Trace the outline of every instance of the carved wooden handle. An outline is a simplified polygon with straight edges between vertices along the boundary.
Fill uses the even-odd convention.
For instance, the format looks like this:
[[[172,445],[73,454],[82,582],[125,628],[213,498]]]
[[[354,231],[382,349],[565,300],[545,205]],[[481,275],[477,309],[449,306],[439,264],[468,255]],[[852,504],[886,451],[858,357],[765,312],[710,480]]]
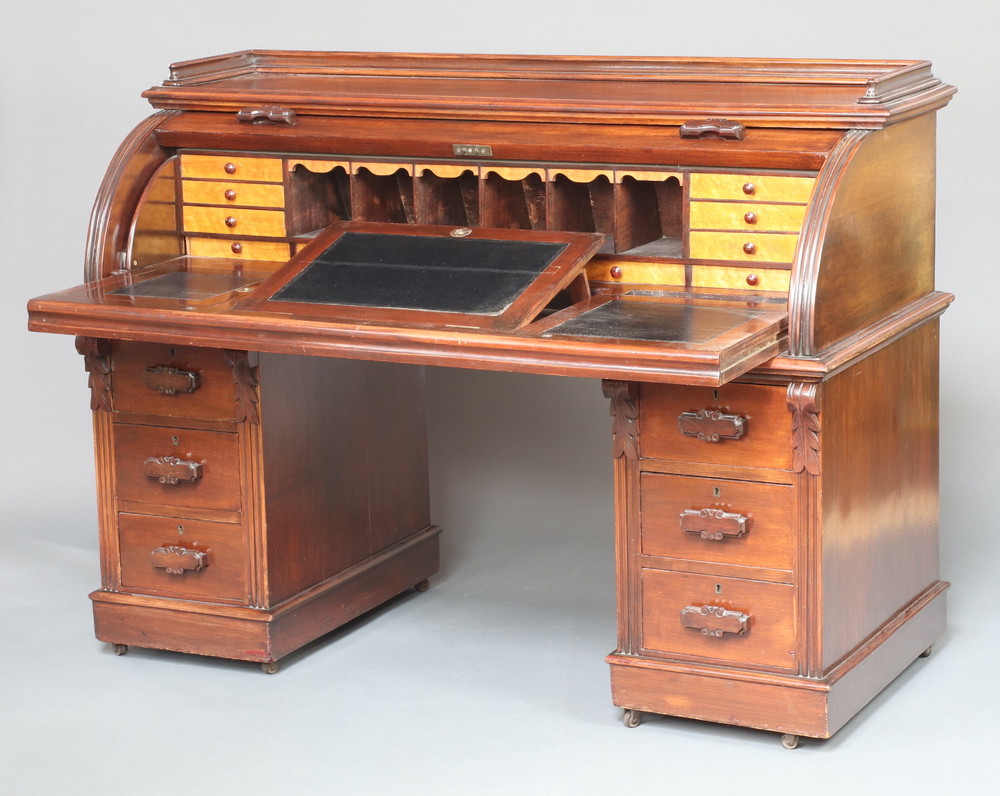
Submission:
[[[706,508],[701,510],[695,509],[686,510],[680,514],[680,524],[683,531],[687,533],[698,534],[704,539],[714,541],[722,541],[727,537],[739,538],[748,532],[748,518],[740,514],[726,512],[719,509]]]
[[[165,569],[168,574],[177,575],[182,575],[187,571],[196,571],[201,570],[208,566],[208,553],[201,551],[175,546],[156,547],[150,554],[152,567]]]
[[[750,615],[739,612],[728,610],[717,606],[706,605],[702,606],[688,606],[682,610],[680,616],[682,624],[687,628],[700,631],[703,635],[711,637],[721,637],[726,633],[738,635],[743,635],[747,632]]]
[[[201,478],[202,472],[202,464],[198,462],[180,459],[176,457],[167,456],[165,457],[151,457],[146,459],[143,469],[144,475],[149,478],[155,479],[164,484],[177,484],[181,482],[194,482]]]
[[[174,367],[164,366],[146,367],[141,376],[141,380],[147,388],[158,391],[161,395],[174,395],[178,393],[191,393],[200,387],[200,377],[198,373],[181,370]]]
[[[237,120],[241,122],[283,124],[296,125],[296,115],[294,110],[280,106],[264,105],[240,109],[237,114]]]
[[[682,124],[680,128],[680,137],[685,138],[720,138],[728,140],[744,140],[746,132],[743,124],[724,119],[704,119],[706,120],[689,121]]]
[[[717,442],[723,439],[738,439],[746,433],[748,426],[748,419],[738,415],[729,415],[716,411],[706,409],[696,412],[683,412],[678,419],[678,428],[683,434],[696,437],[711,442]]]

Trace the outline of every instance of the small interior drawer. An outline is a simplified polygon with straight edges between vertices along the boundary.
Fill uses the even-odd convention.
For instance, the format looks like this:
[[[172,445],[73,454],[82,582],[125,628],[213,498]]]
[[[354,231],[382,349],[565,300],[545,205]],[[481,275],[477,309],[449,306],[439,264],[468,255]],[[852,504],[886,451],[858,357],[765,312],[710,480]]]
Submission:
[[[244,543],[241,525],[169,517],[140,515],[123,513],[119,515],[119,533],[122,588],[185,598],[243,600],[246,592]]]
[[[645,458],[781,470],[790,470],[792,462],[792,438],[791,413],[787,407],[785,387],[732,383],[714,388],[642,383],[640,397],[640,455]],[[737,438],[700,438],[695,434],[699,421],[681,420],[699,414],[707,416],[702,428],[725,432],[726,418],[739,418],[744,432]],[[717,413],[723,417],[720,423],[714,425],[711,418]]]
[[[239,511],[241,504],[240,491],[238,434],[232,433],[118,423],[114,427],[114,451],[117,494],[120,501],[151,506],[149,513],[157,513],[160,506],[203,508],[224,511]],[[170,479],[171,474],[178,479],[174,484]],[[159,481],[158,474],[162,474],[164,481]]]
[[[284,212],[279,210],[264,210],[233,207],[215,207],[184,205],[183,210],[183,224],[185,232],[264,237],[284,237],[286,233]]]
[[[223,350],[153,343],[123,343],[114,350],[112,387],[114,411],[166,416],[208,419],[234,419],[237,406],[232,368],[226,363]]]
[[[641,551],[644,555],[790,571],[794,565],[793,503],[791,486],[643,472],[640,477],[641,525]]]
[[[182,154],[180,158],[181,166],[181,174],[183,178],[268,182],[282,183],[283,179],[283,168],[281,159],[273,158],[250,157],[242,155],[206,155]]]
[[[690,199],[710,199],[767,202],[784,202],[805,204],[809,201],[815,180],[811,177],[800,177],[769,175],[693,173],[690,176]]]
[[[220,257],[234,259],[284,263],[291,258],[291,248],[289,243],[273,241],[236,241],[225,239],[194,237],[188,237],[187,242],[187,250],[189,255],[197,257]]]
[[[182,182],[183,202],[190,204],[204,204],[225,206],[279,208],[284,207],[284,188],[282,184],[259,183],[240,183],[229,181],[207,181],[185,180]]]
[[[690,255],[692,259],[721,260],[732,260],[752,262],[792,263],[799,235],[783,233],[736,232],[691,231],[689,235]]]
[[[794,586],[739,579],[644,569],[641,574],[642,602],[642,647],[649,651],[789,669],[796,668],[795,648]],[[741,616],[746,630],[741,635],[735,632]],[[723,617],[700,613],[705,610],[727,612]],[[685,612],[689,615],[688,624],[704,626],[704,630],[685,625]]]
[[[690,205],[690,228],[694,230],[716,230],[772,232],[799,232],[803,223],[806,209],[806,205],[774,204],[763,204],[736,202],[716,202],[694,201]]]

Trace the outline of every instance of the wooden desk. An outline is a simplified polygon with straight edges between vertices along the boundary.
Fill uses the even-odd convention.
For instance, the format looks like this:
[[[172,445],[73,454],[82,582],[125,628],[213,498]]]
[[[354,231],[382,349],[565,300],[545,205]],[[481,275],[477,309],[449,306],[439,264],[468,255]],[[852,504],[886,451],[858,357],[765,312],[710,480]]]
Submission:
[[[938,319],[953,297],[934,291],[934,114],[955,93],[922,62],[770,61],[398,55],[248,52],[173,65],[168,80],[144,94],[158,110],[126,139],[109,169],[94,209],[82,286],[31,301],[30,329],[74,335],[90,376],[100,505],[102,582],[92,595],[97,635],[123,654],[129,644],[254,661],[274,673],[282,656],[412,586],[422,590],[438,567],[438,533],[429,516],[422,366],[439,365],[602,378],[610,404],[615,474],[619,640],[609,657],[613,698],[633,727],[644,710],[778,731],[790,748],[800,735],[828,738],[929,645],[944,629],[944,583],[938,579],[937,465]]]

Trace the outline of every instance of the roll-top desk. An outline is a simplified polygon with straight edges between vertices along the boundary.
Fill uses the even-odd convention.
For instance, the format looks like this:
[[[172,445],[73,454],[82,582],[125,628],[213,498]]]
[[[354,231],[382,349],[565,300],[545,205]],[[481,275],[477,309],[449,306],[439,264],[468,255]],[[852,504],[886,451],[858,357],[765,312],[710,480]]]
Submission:
[[[83,285],[30,302],[30,329],[74,335],[91,383],[100,518],[101,586],[92,596],[97,636],[122,653],[134,645],[259,662],[272,673],[282,656],[408,588],[423,589],[438,567],[438,533],[429,512],[423,365],[439,365],[600,378],[610,405],[616,510],[618,648],[609,655],[613,699],[633,727],[645,711],[776,730],[791,747],[800,735],[828,738],[931,644],[945,628],[945,589],[938,572],[938,319],[953,298],[934,289],[935,113],[955,93],[922,62],[452,56],[250,51],[173,65],[168,80],[144,94],[158,110],[127,137],[107,172],[93,212]]]

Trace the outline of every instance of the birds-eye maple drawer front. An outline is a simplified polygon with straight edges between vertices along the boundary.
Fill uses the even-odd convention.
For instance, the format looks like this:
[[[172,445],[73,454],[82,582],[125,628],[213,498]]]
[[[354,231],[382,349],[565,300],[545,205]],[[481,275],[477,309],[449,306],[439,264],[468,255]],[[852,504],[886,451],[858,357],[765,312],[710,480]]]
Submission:
[[[242,600],[245,596],[245,560],[242,527],[238,524],[211,522],[181,518],[128,514],[119,514],[121,584],[122,590],[138,590],[186,598]]]
[[[641,581],[642,595],[642,646],[647,651],[790,669],[795,668],[794,586],[704,575],[643,569]]]
[[[234,433],[173,428],[120,423],[114,426],[114,450],[117,493],[119,501],[156,506],[202,508],[234,512],[239,510],[241,504],[240,491],[238,434]],[[154,508],[148,513],[158,513]]]
[[[690,196],[692,200],[703,199],[789,203],[805,204],[809,201],[815,180],[811,177],[803,177],[768,175],[691,173],[690,178]]]
[[[230,235],[243,235],[261,237],[284,237],[286,233],[284,217],[284,212],[280,210],[266,210],[231,207],[216,207],[184,205],[183,210],[183,224],[185,233],[200,233]]]
[[[240,183],[229,181],[184,180],[182,184],[183,202],[187,204],[201,204],[242,207],[280,208],[284,206],[284,189],[282,184],[262,183]]]
[[[203,179],[264,182],[283,183],[283,173],[282,160],[275,158],[263,158],[238,155],[206,155],[182,154],[180,159],[181,165],[181,176],[186,179],[196,178]]]
[[[188,237],[187,242],[188,254],[195,257],[219,257],[246,260],[265,261],[273,263],[285,263],[291,256],[290,244],[281,242],[252,240],[236,241],[212,238]],[[256,271],[260,266],[253,266]],[[267,270],[274,270],[274,266]]]
[[[237,406],[232,367],[226,364],[223,350],[150,343],[123,343],[114,353],[112,382],[113,406],[116,411],[168,416],[207,419],[234,419]]]
[[[758,232],[799,232],[804,220],[806,205],[767,204],[736,202],[713,202],[695,201],[690,204],[690,228],[694,230],[720,230]]]
[[[710,388],[642,383],[640,397],[640,455],[645,458],[783,470],[791,470],[792,443],[791,414],[787,408],[785,387],[747,384],[727,384],[715,389]]]
[[[694,231],[689,232],[690,255],[692,259],[733,260],[756,262],[792,263],[798,239],[797,234],[776,233]]]
[[[794,564],[793,499],[791,486],[644,472],[640,477],[641,552],[645,555],[788,571],[790,577]]]

